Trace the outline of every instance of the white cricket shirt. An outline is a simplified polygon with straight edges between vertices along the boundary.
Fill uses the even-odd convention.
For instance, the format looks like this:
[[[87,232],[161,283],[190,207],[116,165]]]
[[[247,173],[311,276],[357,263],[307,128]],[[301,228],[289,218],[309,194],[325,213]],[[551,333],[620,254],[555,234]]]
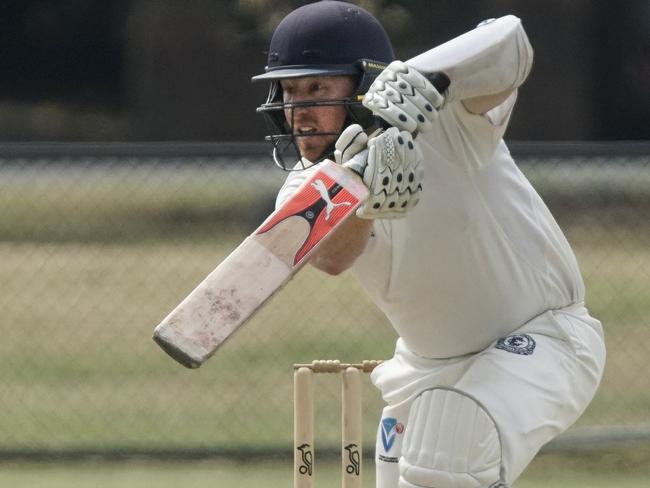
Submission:
[[[514,162],[502,138],[516,97],[515,92],[507,101],[484,116],[471,114],[457,101],[441,110],[433,131],[415,138],[423,152],[425,171],[422,194],[418,205],[402,219],[375,220],[373,233],[364,252],[352,267],[352,271],[375,303],[386,315],[406,346],[417,355],[432,358],[445,358],[480,351],[546,310],[561,308],[584,300],[584,287],[574,254],[560,229],[544,203]],[[308,175],[308,171],[292,173],[277,197],[282,202]]]

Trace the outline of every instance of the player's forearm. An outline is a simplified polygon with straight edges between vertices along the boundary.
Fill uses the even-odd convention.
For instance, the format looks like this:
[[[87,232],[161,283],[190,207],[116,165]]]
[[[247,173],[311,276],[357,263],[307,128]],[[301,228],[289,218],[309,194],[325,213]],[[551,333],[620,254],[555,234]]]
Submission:
[[[320,248],[315,252],[310,261],[313,266],[320,270],[332,275],[337,275],[348,269],[356,260],[364,250],[370,236],[373,222],[373,220],[356,218],[356,216],[351,216],[347,221],[342,224],[338,229],[323,242]]]
[[[492,99],[493,106],[498,105],[498,101],[507,97],[510,93],[524,82],[532,67],[533,51],[520,20],[516,16],[509,15],[486,23],[427,52],[410,60],[406,63],[424,73],[443,71],[451,80],[446,97],[447,101],[462,100],[466,105]]]

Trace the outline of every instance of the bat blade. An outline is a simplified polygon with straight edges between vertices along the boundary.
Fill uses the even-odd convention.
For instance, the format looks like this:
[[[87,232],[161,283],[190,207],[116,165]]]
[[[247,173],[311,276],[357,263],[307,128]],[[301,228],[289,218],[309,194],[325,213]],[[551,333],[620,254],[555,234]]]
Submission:
[[[274,212],[220,264],[154,329],[154,340],[170,356],[188,368],[198,368],[242,325],[254,315],[272,295],[288,282],[329,234],[350,216],[367,198],[369,192],[354,172],[330,161],[323,161],[313,175],[281,206]]]

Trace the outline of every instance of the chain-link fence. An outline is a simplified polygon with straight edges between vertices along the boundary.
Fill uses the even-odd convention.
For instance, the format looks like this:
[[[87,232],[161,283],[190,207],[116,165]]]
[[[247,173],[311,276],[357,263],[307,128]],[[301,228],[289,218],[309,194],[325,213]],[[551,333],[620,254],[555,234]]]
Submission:
[[[200,370],[185,370],[160,351],[151,339],[152,329],[272,208],[274,195],[285,175],[271,165],[265,149],[255,145],[9,145],[0,146],[0,311],[0,456],[126,455],[133,454],[196,456],[275,454],[290,457],[292,436],[292,363],[332,357],[348,361],[391,357],[395,336],[385,318],[371,305],[347,273],[334,279],[307,267]],[[512,144],[514,155],[554,212],[577,253],[586,282],[588,307],[605,325],[609,360],[600,392],[582,419],[555,445],[638,440],[650,442],[650,190],[650,144],[542,145]],[[319,377],[317,395],[317,444],[336,447],[339,421],[338,383]],[[370,447],[381,407],[379,394],[366,384],[364,429]]]

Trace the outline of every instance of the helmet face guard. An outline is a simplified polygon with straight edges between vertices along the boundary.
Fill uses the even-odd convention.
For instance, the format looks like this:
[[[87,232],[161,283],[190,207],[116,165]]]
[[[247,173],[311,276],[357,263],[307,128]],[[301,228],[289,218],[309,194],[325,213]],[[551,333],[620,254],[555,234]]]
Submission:
[[[267,101],[256,110],[266,118],[270,134],[264,138],[272,143],[275,162],[283,169],[299,169],[310,166],[332,155],[334,143],[313,161],[307,161],[302,156],[297,142],[303,137],[329,137],[334,140],[349,124],[358,123],[364,128],[370,128],[374,122],[373,114],[360,104],[369,87],[378,75],[394,58],[393,49],[384,28],[374,16],[362,8],[347,2],[331,0],[323,0],[302,6],[288,14],[275,29],[269,47],[265,73],[253,77],[253,81],[269,81],[271,85]],[[347,97],[334,100],[318,100],[296,103],[284,103],[280,80],[285,79],[328,76],[353,76],[357,79],[356,90]],[[347,117],[337,133],[321,133],[296,134],[293,128],[294,110],[298,108],[343,106]]]
[[[269,132],[265,139],[273,145],[273,158],[277,166],[287,171],[304,169],[325,159],[333,157],[334,147],[334,142],[314,161],[309,161],[302,157],[299,147],[298,140],[305,137],[324,137],[333,136],[336,140],[345,127],[351,124],[356,123],[366,129],[372,126],[375,120],[371,112],[364,107],[361,102],[365,93],[376,77],[385,67],[384,63],[367,60],[360,60],[353,65],[356,72],[357,82],[355,93],[348,97],[338,99],[322,100],[314,100],[299,102],[284,102],[280,80],[286,77],[272,80],[268,98],[266,102],[256,109],[264,116]],[[338,132],[314,132],[307,134],[300,134],[294,132],[294,110],[306,107],[314,108],[340,106],[345,108],[346,118]]]

